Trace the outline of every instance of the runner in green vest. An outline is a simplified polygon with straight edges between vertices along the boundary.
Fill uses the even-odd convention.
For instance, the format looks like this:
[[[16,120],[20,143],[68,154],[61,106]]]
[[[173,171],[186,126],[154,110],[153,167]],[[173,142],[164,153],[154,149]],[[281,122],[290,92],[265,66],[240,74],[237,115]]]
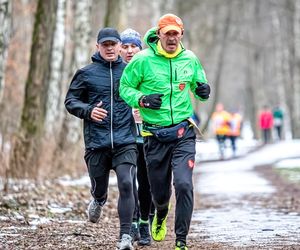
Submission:
[[[172,173],[176,196],[175,219],[175,230],[176,236],[175,249],[187,249],[186,239],[188,234],[193,208],[193,187],[192,178],[195,156],[195,133],[189,120],[193,114],[193,109],[190,94],[190,90],[198,100],[204,101],[209,98],[210,90],[204,71],[199,61],[192,51],[186,50],[180,42],[184,32],[182,20],[173,14],[166,14],[159,19],[157,27],[147,33],[144,40],[149,47],[135,55],[124,70],[120,83],[120,96],[131,106],[139,109],[143,122],[144,150],[152,196],[156,209],[156,213],[154,217],[151,230],[152,238],[156,241],[164,241],[167,231],[166,222],[170,204]]]

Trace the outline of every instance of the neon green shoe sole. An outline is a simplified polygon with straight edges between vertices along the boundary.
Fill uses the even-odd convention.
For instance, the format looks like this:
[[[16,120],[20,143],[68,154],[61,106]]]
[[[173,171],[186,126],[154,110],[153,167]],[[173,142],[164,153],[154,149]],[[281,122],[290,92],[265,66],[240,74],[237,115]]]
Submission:
[[[168,214],[166,216],[162,221],[162,223],[160,224],[157,223],[157,213],[155,213],[155,216],[154,216],[151,228],[151,234],[154,241],[163,241],[165,239],[167,232],[167,225],[166,225]],[[170,211],[170,205],[169,203],[168,211]]]
[[[189,249],[185,246],[181,247],[177,247],[176,245],[175,250],[187,250]]]
[[[187,246],[185,246],[187,245],[179,241],[177,242],[176,243],[175,250],[188,250]]]
[[[167,215],[159,226],[157,223],[157,215],[156,212],[153,220],[151,229],[151,233],[153,240],[158,241],[162,241],[164,240],[167,233],[167,227],[166,225]]]

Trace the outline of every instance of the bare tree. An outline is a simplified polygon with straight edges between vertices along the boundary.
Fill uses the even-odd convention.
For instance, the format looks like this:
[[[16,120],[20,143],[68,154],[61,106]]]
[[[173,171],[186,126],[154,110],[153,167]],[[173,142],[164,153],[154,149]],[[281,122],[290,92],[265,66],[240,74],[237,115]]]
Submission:
[[[0,110],[1,108],[0,112],[3,116],[2,99],[4,89],[5,67],[5,66],[7,55],[9,36],[10,32],[11,12],[11,2],[8,0],[0,0],[0,23],[2,24],[0,27]],[[2,165],[6,170],[7,166],[7,161],[5,156],[4,147],[6,139],[4,133],[5,130],[6,132],[7,123],[2,120],[0,126],[0,165]]]
[[[105,17],[104,26],[109,27],[113,27],[119,30],[123,30],[124,28],[122,21],[124,21],[124,13],[125,9],[124,7],[125,1],[123,0],[107,0],[107,8]]]
[[[74,1],[72,5],[73,20],[73,24],[71,31],[73,46],[71,46],[70,64],[66,65],[67,78],[63,81],[69,82],[75,71],[88,63],[89,55],[89,45],[91,30],[91,21],[90,16],[92,8],[92,1],[90,0]],[[78,165],[81,162],[82,158],[79,152],[82,151],[82,126],[81,121],[77,118],[68,114],[64,108],[64,116],[61,130],[60,131],[58,145],[55,154],[57,162],[55,164],[57,168],[64,168],[67,172],[68,166]],[[67,85],[66,83],[65,88],[62,92],[66,94]]]
[[[300,17],[299,0],[286,0],[280,4],[275,1],[272,2],[275,7],[275,14],[278,21],[279,32],[278,33],[280,40],[280,48],[278,53],[281,53],[280,63],[283,65],[281,70],[283,77],[282,83],[287,97],[284,98],[284,102],[288,109],[287,111],[289,120],[288,124],[290,124],[292,138],[300,138],[300,127],[299,123],[300,115],[300,69],[299,71],[300,63],[300,48],[299,50],[300,42],[300,23],[299,25]],[[289,40],[285,38],[289,36]]]
[[[45,123],[45,128],[47,137],[51,137],[56,136],[54,131],[58,131],[61,126],[61,115],[63,111],[61,108],[60,104],[62,101],[62,84],[63,72],[62,72],[64,60],[65,38],[66,0],[58,0],[57,14],[55,32],[53,42],[52,50],[50,79],[49,84],[49,88],[47,96],[47,105]]]
[[[58,0],[57,14],[54,37],[52,47],[50,66],[50,73],[49,86],[46,98],[46,111],[44,129],[42,136],[41,151],[41,158],[43,159],[42,164],[40,164],[41,173],[47,176],[49,172],[53,170],[53,166],[56,158],[54,154],[59,140],[60,130],[62,125],[62,121],[64,109],[63,105],[62,105],[64,97],[63,86],[63,82],[64,68],[63,68],[65,56],[66,36],[66,0]],[[50,170],[49,166],[52,166]]]
[[[300,82],[300,0],[297,0],[293,1],[294,5],[293,26],[294,40],[293,44],[294,58],[294,62],[292,66],[293,68],[293,99],[292,97],[293,101],[292,119],[292,130],[293,138],[295,138],[299,139],[300,137]]]
[[[225,64],[225,56],[227,51],[228,43],[228,38],[230,23],[231,13],[231,9],[232,9],[230,0],[229,0],[225,6],[226,8],[226,12],[225,19],[223,23],[222,31],[221,36],[221,42],[219,48],[219,56],[218,58],[216,71],[215,78],[213,81],[213,104],[208,114],[208,118],[202,126],[202,131],[206,131],[207,130],[210,119],[211,116],[214,111],[216,103],[219,101],[219,91],[221,83],[221,77],[223,73],[223,68]]]
[[[286,36],[282,36],[282,23],[280,19],[280,15],[281,9],[274,7],[271,10],[271,17],[272,17],[271,21],[273,35],[274,39],[273,38],[275,52],[274,55],[274,67],[275,75],[276,79],[274,79],[277,84],[277,99],[278,101],[276,105],[279,105],[285,111],[284,120],[284,124],[285,130],[290,130],[290,122],[289,105],[288,103],[290,98],[286,98],[286,94],[290,88],[291,81],[287,81],[284,76],[285,60],[284,56],[285,52],[284,45],[285,47],[285,40],[284,42]]]
[[[4,71],[7,53],[7,49],[9,38],[10,30],[11,24],[10,26],[11,18],[11,1],[7,0],[0,0],[0,24],[1,22],[0,31],[0,104],[2,99],[4,87]]]
[[[21,120],[21,126],[14,142],[14,146],[11,159],[11,176],[19,178],[30,177],[37,177],[39,168],[39,152],[41,140],[41,135],[43,131],[46,107],[46,94],[48,89],[49,75],[50,70],[49,68],[51,56],[52,45],[52,41],[54,34],[56,18],[57,1],[47,1],[39,0],[35,16],[35,21],[32,39],[31,55],[30,60],[30,67],[26,83],[25,97]]]
[[[249,57],[250,63],[249,62],[250,72],[249,79],[247,83],[247,89],[249,92],[249,99],[247,107],[250,114],[250,119],[252,130],[256,139],[259,137],[257,123],[258,125],[258,110],[266,103],[268,99],[265,95],[263,77],[264,71],[263,73],[262,50],[261,43],[258,38],[262,37],[261,31],[260,14],[260,4],[259,0],[255,0],[253,3],[253,7],[251,8],[253,20],[253,25],[251,22],[251,26],[249,34],[249,45],[250,53]]]
[[[259,138],[257,123],[257,117],[259,108],[264,104],[268,102],[269,97],[266,91],[265,68],[266,61],[265,58],[265,45],[263,41],[266,36],[264,35],[265,31],[262,27],[262,3],[257,0],[249,2],[242,2],[241,6],[241,12],[243,15],[244,20],[241,21],[240,30],[240,35],[237,39],[237,44],[244,47],[245,63],[244,71],[245,77],[245,84],[243,93],[244,99],[245,115],[249,121],[255,138]]]

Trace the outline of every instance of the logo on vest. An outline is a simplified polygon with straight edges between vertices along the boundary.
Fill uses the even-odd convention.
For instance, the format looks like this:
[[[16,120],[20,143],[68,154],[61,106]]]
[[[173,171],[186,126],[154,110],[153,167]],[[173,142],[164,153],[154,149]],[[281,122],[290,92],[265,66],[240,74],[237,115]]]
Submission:
[[[190,160],[192,159],[188,160],[188,164],[189,168],[192,168],[190,169],[194,168],[194,164],[195,166],[194,161],[195,160]]]
[[[185,88],[186,84],[184,83],[180,83],[179,86],[179,88],[181,91]]]
[[[177,136],[178,138],[182,138],[184,134],[185,130],[185,128],[183,127],[181,128],[179,128],[177,132]]]

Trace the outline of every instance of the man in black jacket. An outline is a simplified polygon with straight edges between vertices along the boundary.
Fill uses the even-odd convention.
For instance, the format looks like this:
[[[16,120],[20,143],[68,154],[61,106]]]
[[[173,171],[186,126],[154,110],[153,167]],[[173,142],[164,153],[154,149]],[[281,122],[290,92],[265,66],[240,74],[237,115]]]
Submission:
[[[66,96],[65,103],[66,109],[72,114],[84,120],[84,138],[86,151],[84,156],[91,181],[91,193],[93,198],[88,207],[88,220],[96,224],[99,221],[102,208],[107,199],[107,195],[109,175],[111,168],[115,171],[117,176],[119,192],[118,210],[120,222],[120,240],[118,243],[118,249],[133,249],[131,241],[130,230],[134,208],[133,183],[133,176],[137,156],[135,126],[131,108],[119,97],[119,83],[123,70],[126,65],[119,56],[120,44],[120,35],[114,28],[103,28],[98,34],[96,47],[97,51],[92,57],[92,63],[77,71],[73,78]]]

